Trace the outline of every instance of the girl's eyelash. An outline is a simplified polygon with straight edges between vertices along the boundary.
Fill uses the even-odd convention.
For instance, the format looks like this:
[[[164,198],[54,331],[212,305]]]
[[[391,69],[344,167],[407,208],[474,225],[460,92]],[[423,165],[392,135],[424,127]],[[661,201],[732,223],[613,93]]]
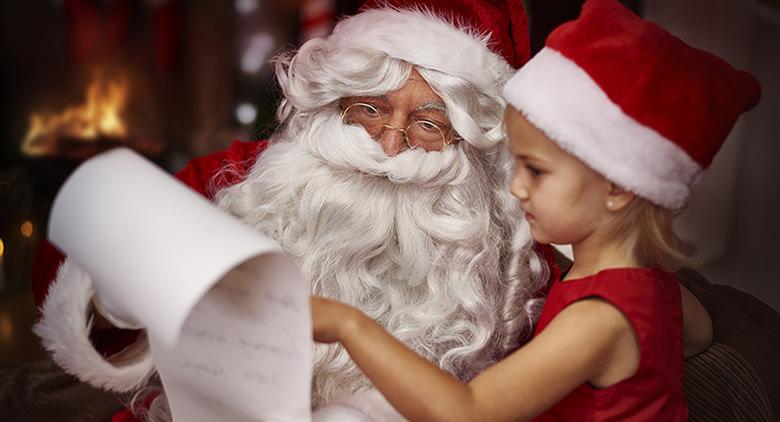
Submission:
[[[523,168],[527,170],[536,176],[543,174],[542,170],[534,165],[527,163],[525,156],[515,156],[514,158],[517,168]]]
[[[526,164],[525,167],[528,171],[530,171],[534,176],[539,175],[543,172],[541,170],[536,167],[535,166]]]

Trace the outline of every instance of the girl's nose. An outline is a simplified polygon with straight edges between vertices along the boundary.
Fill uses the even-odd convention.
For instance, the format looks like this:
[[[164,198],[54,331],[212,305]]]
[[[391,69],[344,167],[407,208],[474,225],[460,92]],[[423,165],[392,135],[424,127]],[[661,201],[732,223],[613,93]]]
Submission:
[[[516,181],[512,185],[510,191],[514,196],[521,200],[525,200],[529,199],[530,195],[528,189]]]
[[[517,194],[518,198],[525,200],[529,198],[531,196],[526,188],[520,188]]]

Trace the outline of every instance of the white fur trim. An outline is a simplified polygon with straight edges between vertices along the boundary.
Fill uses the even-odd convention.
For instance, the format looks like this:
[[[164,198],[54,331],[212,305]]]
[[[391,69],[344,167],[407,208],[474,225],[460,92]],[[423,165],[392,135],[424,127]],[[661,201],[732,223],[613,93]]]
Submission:
[[[653,129],[638,122],[613,103],[594,80],[578,65],[555,50],[545,47],[506,83],[504,95],[508,102],[526,116],[531,122],[555,141],[562,148],[611,181],[663,207],[677,209],[684,205],[691,185],[697,181],[702,169],[683,149]]]
[[[498,54],[492,52],[488,46],[490,41],[489,34],[479,34],[467,26],[449,23],[431,11],[404,9],[382,8],[367,10],[339,22],[329,40],[334,42],[340,48],[374,48],[394,57],[410,63],[456,76],[475,84],[480,91],[488,95],[495,96],[500,95],[500,88],[513,71],[512,67]]]
[[[42,307],[42,317],[32,330],[41,338],[43,346],[50,351],[55,362],[67,372],[94,386],[120,392],[133,390],[144,383],[154,370],[152,359],[147,346],[132,362],[122,366],[115,366],[108,362],[93,346],[89,338],[92,322],[87,320],[91,298],[94,294],[91,277],[69,259],[60,266],[56,279],[50,287],[45,301]]]

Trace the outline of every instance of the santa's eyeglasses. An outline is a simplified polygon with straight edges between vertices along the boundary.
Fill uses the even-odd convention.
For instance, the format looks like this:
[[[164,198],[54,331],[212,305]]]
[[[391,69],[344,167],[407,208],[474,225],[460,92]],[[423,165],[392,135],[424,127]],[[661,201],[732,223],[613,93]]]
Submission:
[[[461,139],[449,124],[435,121],[433,117],[423,115],[412,118],[411,123],[405,128],[399,128],[387,124],[393,109],[379,104],[370,104],[365,102],[342,103],[341,119],[346,124],[359,125],[363,127],[373,139],[379,139],[386,129],[399,131],[403,134],[406,145],[411,149],[421,148],[427,151],[438,151]]]

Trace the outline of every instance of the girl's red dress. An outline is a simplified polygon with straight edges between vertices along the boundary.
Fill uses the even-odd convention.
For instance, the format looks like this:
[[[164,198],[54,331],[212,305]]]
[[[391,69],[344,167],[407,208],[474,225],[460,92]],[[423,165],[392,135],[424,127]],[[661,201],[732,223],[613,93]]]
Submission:
[[[575,301],[591,297],[597,297],[610,303],[623,313],[633,327],[639,341],[640,361],[637,372],[629,378],[607,388],[599,389],[587,383],[580,386],[554,406],[534,419],[541,421],[555,420],[588,421],[686,421],[688,413],[687,404],[683,391],[684,359],[682,332],[682,309],[679,285],[675,275],[656,269],[619,268],[605,270],[588,277],[563,282],[559,279],[553,282],[535,331],[535,336],[543,331],[559,312]]]

